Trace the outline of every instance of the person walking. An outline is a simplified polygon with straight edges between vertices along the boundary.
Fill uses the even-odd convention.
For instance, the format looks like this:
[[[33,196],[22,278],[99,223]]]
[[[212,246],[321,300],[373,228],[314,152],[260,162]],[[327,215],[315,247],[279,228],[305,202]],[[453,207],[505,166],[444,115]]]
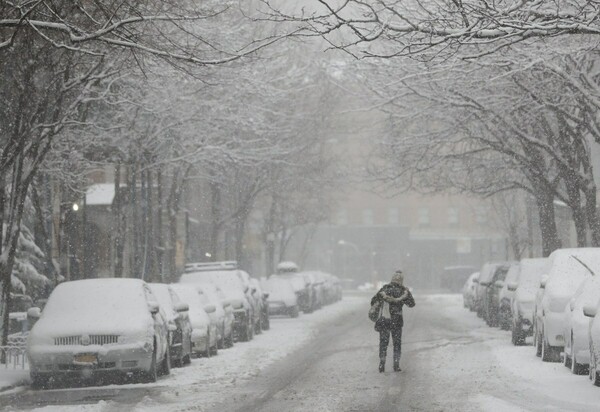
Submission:
[[[401,345],[403,322],[402,310],[404,305],[411,307],[415,307],[415,301],[409,289],[404,286],[404,275],[401,270],[397,270],[394,274],[390,283],[383,286],[371,300],[371,306],[375,305],[379,306],[380,313],[379,317],[375,323],[375,330],[380,334],[379,349],[379,372],[384,372],[387,354],[387,350],[390,340],[390,335],[393,342],[393,367],[396,372],[401,370],[399,364],[401,353]]]

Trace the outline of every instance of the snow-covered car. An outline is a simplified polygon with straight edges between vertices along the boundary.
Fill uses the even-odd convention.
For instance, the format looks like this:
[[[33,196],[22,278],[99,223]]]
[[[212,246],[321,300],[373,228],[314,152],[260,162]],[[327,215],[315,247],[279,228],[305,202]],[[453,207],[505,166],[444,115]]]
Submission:
[[[261,324],[262,320],[261,314],[263,298],[262,300],[262,294],[258,293],[251,276],[246,272],[242,270],[236,270],[235,272],[242,281],[249,301],[251,302],[252,307],[254,331],[255,334],[258,334],[262,332],[262,328]]]
[[[218,326],[217,330],[218,334],[218,348],[221,349],[227,347],[231,347],[233,344],[233,326],[234,320],[233,311],[230,305],[223,296],[217,286],[211,283],[199,283],[197,285],[208,300],[216,308],[215,313],[218,322]]]
[[[218,352],[218,339],[217,322],[211,318],[211,314],[214,314],[216,310],[215,306],[210,304],[200,291],[198,286],[194,284],[173,284],[171,286],[180,299],[189,306],[188,314],[192,327],[191,341],[192,339],[192,352],[198,355],[209,357]]]
[[[311,299],[312,297],[309,285],[304,277],[299,272],[299,267],[293,262],[286,261],[278,263],[277,267],[277,272],[274,276],[278,276],[290,280],[293,286],[298,299],[299,308],[305,313],[309,313],[313,311],[313,303]]]
[[[169,285],[153,283],[154,284],[148,284],[165,314],[170,333],[169,336],[169,346],[171,361],[173,365],[180,366],[191,363],[192,345],[192,326],[188,315],[189,307],[186,303],[182,302],[178,295]]]
[[[538,326],[540,333],[541,355],[543,361],[560,361],[560,356],[565,344],[565,308],[583,281],[588,277],[592,276],[590,269],[600,272],[600,248],[575,248],[571,249],[560,249],[553,252],[549,257],[549,270],[543,298],[541,304],[541,322]]]
[[[254,278],[250,279],[252,293],[254,294],[256,298],[259,302],[259,306],[260,322],[257,326],[261,331],[270,329],[270,322],[269,318],[267,296],[268,298],[268,293],[263,290],[259,280]],[[258,334],[260,332],[257,330]]]
[[[498,326],[499,320],[499,293],[504,285],[504,280],[507,274],[511,264],[509,263],[501,263],[495,267],[491,277],[488,277],[484,286],[482,299],[483,313],[483,317],[487,324],[492,327]],[[480,286],[482,281],[480,277]]]
[[[600,300],[600,277],[596,276],[591,276],[583,281],[565,308],[565,328],[563,334],[565,341],[563,363],[575,374],[580,374],[584,373],[589,365],[590,355],[590,351],[589,318],[584,315],[582,307],[594,305]],[[594,271],[600,268],[596,267]]]
[[[277,276],[271,276],[270,278],[263,282],[264,289],[269,292],[268,301],[268,307],[270,315],[286,315],[294,318],[299,316],[299,310],[298,299],[292,284],[289,279],[284,278]]]
[[[463,303],[464,307],[470,309],[468,310],[475,311],[475,288],[476,288],[479,276],[479,271],[471,274],[465,283],[462,290],[463,296]]]
[[[511,303],[514,295],[515,289],[507,287],[510,284],[518,284],[520,273],[520,263],[512,263],[502,284],[502,288],[500,289],[498,298],[499,300],[499,311],[498,309],[499,320],[498,324],[502,330],[510,330],[512,325],[512,318]]]
[[[233,308],[234,318],[234,334],[236,338],[241,341],[248,341],[252,339],[254,335],[253,319],[254,319],[253,307],[247,295],[249,288],[245,287],[235,270],[209,270],[203,271],[204,267],[200,267],[201,271],[185,273],[181,277],[179,282],[182,284],[197,283],[212,283],[220,288]]]
[[[589,324],[588,328],[589,334],[589,377],[593,384],[600,387],[600,314],[600,300],[594,304],[587,304],[583,306],[584,315],[589,319]]]
[[[547,268],[548,260],[545,258],[537,258],[535,259],[522,259],[519,266],[519,277],[518,282],[512,281],[507,281],[507,287],[515,291],[511,303],[511,317],[512,321],[511,330],[511,340],[514,345],[524,345],[526,337],[533,335],[534,311],[537,291],[544,291],[540,287],[542,276],[547,273]]]
[[[50,378],[89,378],[102,375],[126,374],[137,377],[141,381],[156,381],[158,374],[168,374],[170,367],[167,321],[160,315],[160,306],[147,284],[140,279],[94,279],[65,282],[57,286],[49,297],[46,307],[29,334],[27,350],[32,386],[39,388],[46,387]],[[32,308],[27,312],[32,318],[39,315],[39,308]]]
[[[488,288],[491,284],[495,273],[498,268],[502,266],[502,263],[487,263],[482,266],[478,280],[475,289],[475,309],[478,317],[484,318],[485,314],[485,310],[484,299],[487,294]]]

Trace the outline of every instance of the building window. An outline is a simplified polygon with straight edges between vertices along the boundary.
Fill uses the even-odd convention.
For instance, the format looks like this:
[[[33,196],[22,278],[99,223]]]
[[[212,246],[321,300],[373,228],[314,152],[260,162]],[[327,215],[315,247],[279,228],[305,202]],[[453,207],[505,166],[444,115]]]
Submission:
[[[371,226],[374,224],[373,211],[372,209],[367,209],[363,210],[363,224],[367,226]]]
[[[485,208],[483,207],[477,207],[475,215],[476,222],[480,224],[483,224],[487,222],[487,212]]]
[[[448,223],[451,225],[457,225],[459,222],[459,212],[458,208],[453,207],[449,207],[451,208],[448,208]]]
[[[349,224],[348,223],[347,211],[346,209],[342,209],[338,211],[337,216],[337,224],[341,226]]]
[[[400,223],[399,220],[399,209],[397,208],[391,208],[389,209],[388,210],[388,224],[393,225],[397,225]]]
[[[418,211],[418,222],[419,226],[429,226],[430,222],[429,208],[419,208]]]

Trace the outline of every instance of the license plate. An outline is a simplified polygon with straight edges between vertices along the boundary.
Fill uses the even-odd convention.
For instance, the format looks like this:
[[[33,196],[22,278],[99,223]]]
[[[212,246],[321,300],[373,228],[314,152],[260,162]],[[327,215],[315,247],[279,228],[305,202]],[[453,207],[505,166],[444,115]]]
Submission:
[[[97,362],[97,356],[94,354],[82,354],[80,355],[76,355],[74,358],[74,362],[80,364],[96,364]]]

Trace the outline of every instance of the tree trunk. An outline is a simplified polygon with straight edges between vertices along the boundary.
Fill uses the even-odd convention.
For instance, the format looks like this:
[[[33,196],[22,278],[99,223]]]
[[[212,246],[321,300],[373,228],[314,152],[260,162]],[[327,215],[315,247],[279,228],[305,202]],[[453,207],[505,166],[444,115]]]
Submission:
[[[163,215],[164,211],[163,204],[163,182],[162,173],[159,169],[157,173],[157,210],[156,233],[156,244],[157,248],[156,259],[157,271],[164,283],[166,280],[164,274],[164,249],[165,247],[163,233]]]
[[[539,218],[542,241],[542,253],[544,257],[548,256],[555,250],[560,248],[561,244],[556,225],[554,205],[554,198],[553,194],[540,190],[536,195],[536,201],[538,209]]]
[[[597,205],[597,199],[596,186],[592,184],[587,187],[585,191],[585,208],[588,224],[590,228],[592,241],[592,246],[596,247],[600,247],[600,218],[598,214]]]
[[[572,181],[566,180],[566,188],[569,199],[569,203],[576,232],[577,247],[585,247],[587,244],[587,236],[586,217],[583,209],[581,206],[581,193],[578,185]]]
[[[121,183],[121,164],[117,163],[115,167],[115,172],[114,187],[115,195],[113,205],[113,222],[115,230],[114,245],[114,276],[118,278],[123,277],[123,267],[124,251],[125,235],[127,220],[123,210],[123,200],[120,189]]]
[[[218,253],[219,237],[221,229],[221,191],[218,183],[212,182],[210,183],[211,203],[211,222],[210,245],[211,261],[218,261]]]

